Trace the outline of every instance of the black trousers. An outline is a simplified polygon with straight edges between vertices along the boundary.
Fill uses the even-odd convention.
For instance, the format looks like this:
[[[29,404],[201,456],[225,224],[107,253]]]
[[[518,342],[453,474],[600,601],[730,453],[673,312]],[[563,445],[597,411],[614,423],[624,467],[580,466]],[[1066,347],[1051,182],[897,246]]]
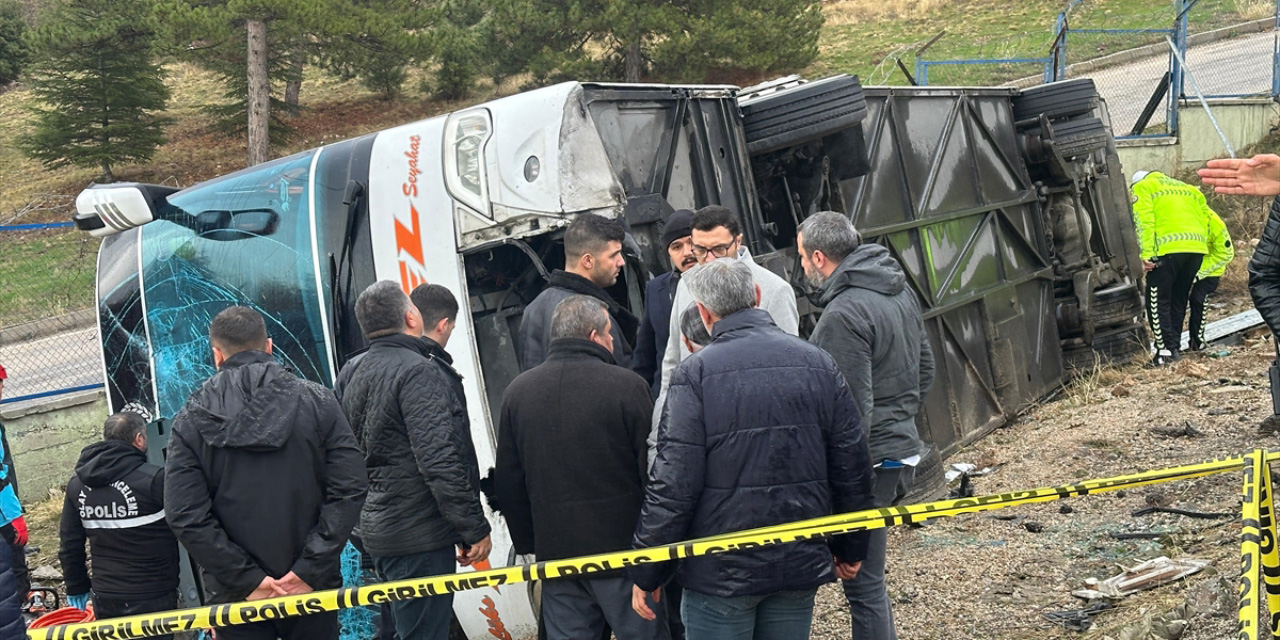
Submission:
[[[1196,280],[1192,287],[1190,295],[1190,322],[1189,329],[1190,339],[1189,346],[1192,351],[1202,350],[1206,345],[1205,331],[1208,302],[1208,297],[1219,287],[1220,277],[1209,277]]]
[[[12,570],[16,580],[16,585],[20,603],[25,604],[29,594],[31,585],[28,566],[26,558],[25,547],[16,544],[16,531],[12,524],[7,524],[0,528],[0,537],[10,546],[10,550]]]
[[[1154,258],[1156,266],[1146,277],[1148,313],[1156,352],[1164,350],[1174,353],[1180,352],[1180,338],[1194,280],[1203,259],[1202,254],[1170,254]]]
[[[177,609],[177,591],[165,595],[140,598],[125,598],[99,595],[95,593],[93,599],[95,618],[99,620],[166,611]],[[173,640],[174,635],[168,635],[156,636],[157,640]],[[221,628],[218,633],[222,633]]]

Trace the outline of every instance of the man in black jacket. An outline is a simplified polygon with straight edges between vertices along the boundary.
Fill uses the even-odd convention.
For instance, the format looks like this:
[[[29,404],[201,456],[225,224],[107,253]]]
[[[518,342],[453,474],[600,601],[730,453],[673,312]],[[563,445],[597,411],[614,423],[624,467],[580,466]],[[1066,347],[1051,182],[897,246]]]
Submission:
[[[370,478],[369,493],[360,517],[359,534],[381,577],[388,580],[453,573],[457,562],[466,565],[486,560],[491,549],[490,528],[479,498],[479,471],[460,379],[445,349],[459,308],[452,294],[437,287],[421,290],[425,312],[420,311],[394,281],[379,281],[369,286],[356,300],[356,317],[371,347],[348,374],[344,370],[341,403],[353,426]],[[392,603],[396,629],[401,640],[446,640],[452,616],[452,594]],[[423,340],[425,324],[429,340]]]
[[[146,462],[146,421],[137,413],[126,411],[111,415],[104,424],[102,441],[85,446],[66,489],[60,527],[60,559],[69,603],[84,610],[92,588],[95,614],[99,620],[176,609],[179,577],[178,543],[164,519],[164,468]],[[85,540],[91,547],[93,574],[91,581],[86,565]]]
[[[1280,336],[1280,197],[1272,202],[1269,215],[1260,240],[1248,264],[1250,294],[1257,310],[1274,335]],[[1248,159],[1220,159],[1208,161],[1207,168],[1198,171],[1204,185],[1214,187],[1217,193],[1235,195],[1280,196],[1280,157],[1274,154],[1260,154]],[[1273,395],[1280,392],[1273,388]]]
[[[564,234],[565,270],[555,270],[548,279],[548,285],[526,308],[522,317],[519,349],[521,370],[526,371],[542,363],[547,355],[552,314],[559,302],[573,295],[589,295],[608,305],[612,321],[613,353],[616,365],[630,367],[639,321],[632,313],[612,298],[604,289],[614,285],[625,262],[622,252],[624,230],[617,221],[586,212],[574,219]]]
[[[662,228],[661,241],[666,248],[673,269],[650,280],[646,288],[644,312],[642,316],[631,367],[651,385],[652,396],[656,399],[661,388],[660,368],[661,358],[668,343],[673,302],[680,275],[699,264],[693,252],[692,233],[692,210],[683,209],[673,212],[667,219]]]
[[[633,546],[641,548],[869,508],[872,503],[872,471],[855,401],[830,354],[778,328],[765,310],[758,309],[752,270],[738,261],[717,260],[691,272],[685,281],[714,340],[673,370],[658,432],[657,452]],[[790,640],[808,638],[816,589],[823,583],[855,574],[867,550],[865,532],[836,537],[829,544],[815,540],[681,560],[678,576],[684,591],[684,620],[688,639],[739,638]],[[633,607],[643,617],[653,617],[648,596],[661,586],[662,563],[633,567]]]
[[[534,553],[542,561],[627,549],[634,530],[644,492],[648,432],[653,403],[646,383],[637,375],[613,364],[609,314],[606,305],[591,296],[576,295],[559,302],[553,315],[550,347],[546,362],[518,376],[504,392],[500,418],[496,473],[497,492],[518,554]],[[622,640],[666,638],[665,620],[644,620],[631,613],[632,582],[621,575],[612,574],[580,579],[561,579],[545,582],[542,591],[542,621],[548,640],[569,640],[600,637],[607,623]]]
[[[875,470],[875,507],[887,507],[903,501],[910,487],[922,445],[914,421],[934,376],[934,363],[918,300],[906,286],[906,277],[899,264],[882,245],[864,242],[847,217],[837,212],[820,212],[809,217],[800,226],[797,245],[808,282],[820,290],[820,303],[824,309],[810,340],[833,356],[853,394],[868,432],[870,454]],[[887,531],[879,529],[870,532],[868,555],[856,577],[843,585],[852,613],[854,637],[859,640],[891,640],[897,637],[885,581]]]
[[[262,316],[248,307],[232,306],[217,315],[209,328],[214,360],[219,371],[195,392],[173,422],[166,463],[164,507],[170,526],[193,559],[200,565],[208,603],[216,604],[304,593],[341,587],[340,556],[358,516],[366,488],[366,474],[350,428],[331,390],[299,378],[275,362]],[[220,640],[319,639],[338,637],[336,612],[219,628]]]

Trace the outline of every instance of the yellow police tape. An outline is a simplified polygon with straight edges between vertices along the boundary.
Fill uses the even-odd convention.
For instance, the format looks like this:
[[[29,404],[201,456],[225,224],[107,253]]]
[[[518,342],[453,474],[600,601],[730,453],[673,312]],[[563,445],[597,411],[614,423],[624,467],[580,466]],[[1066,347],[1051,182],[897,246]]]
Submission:
[[[140,615],[28,631],[29,640],[128,640],[214,627],[219,627],[341,610],[348,608],[525,582],[575,576],[637,565],[755,548],[960,515],[1212,475],[1246,467],[1246,457],[1235,457],[1067,485],[847,513],[716,536],[653,548],[624,551],[458,574],[426,577],[291,596]],[[1280,459],[1280,453],[1255,452],[1249,456],[1248,465]]]
[[[1264,458],[1256,451],[1245,456],[1244,477],[1242,492],[1241,575],[1239,595],[1238,639],[1243,640],[1257,640],[1259,608],[1257,579],[1262,556],[1260,542],[1263,530],[1260,526],[1262,495],[1259,478],[1270,475],[1264,469]]]

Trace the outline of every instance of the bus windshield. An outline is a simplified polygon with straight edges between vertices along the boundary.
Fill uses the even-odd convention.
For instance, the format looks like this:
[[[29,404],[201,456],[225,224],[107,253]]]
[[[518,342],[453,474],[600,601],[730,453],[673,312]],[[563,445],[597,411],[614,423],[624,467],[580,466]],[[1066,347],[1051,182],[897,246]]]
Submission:
[[[157,407],[161,417],[172,418],[201,383],[215,373],[208,337],[209,325],[216,314],[231,305],[244,305],[259,311],[265,319],[276,359],[303,377],[328,386],[332,378],[326,344],[325,318],[318,293],[312,205],[311,170],[317,149],[209,181],[169,197],[157,220],[141,228],[141,264],[143,299],[153,357]]]

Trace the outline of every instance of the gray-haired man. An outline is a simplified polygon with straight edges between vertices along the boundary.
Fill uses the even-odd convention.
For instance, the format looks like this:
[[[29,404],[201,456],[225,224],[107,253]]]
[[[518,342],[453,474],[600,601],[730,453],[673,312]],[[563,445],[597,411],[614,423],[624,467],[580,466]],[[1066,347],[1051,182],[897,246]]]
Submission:
[[[854,400],[830,354],[778,328],[767,311],[757,308],[757,292],[750,267],[737,261],[715,261],[689,273],[682,286],[688,286],[714,340],[694,357],[685,359],[673,372],[658,434],[657,454],[633,546],[641,548],[868,508],[871,504],[872,472]],[[841,566],[856,568],[865,554],[865,533],[834,537],[830,543],[814,540],[681,561],[678,577],[684,592],[682,611],[688,639],[740,638],[795,640],[809,637],[815,592],[821,584],[834,580],[833,552]],[[643,618],[654,617],[653,594],[662,584],[664,566],[642,564],[630,569],[637,585],[632,606]]]
[[[917,296],[907,288],[904,270],[882,245],[863,242],[847,217],[835,212],[820,212],[808,218],[800,226],[797,244],[809,284],[821,289],[822,313],[810,340],[834,356],[854,396],[868,429],[871,458],[876,467],[875,507],[887,507],[902,500],[911,484],[921,447],[914,419],[932,382],[935,367]],[[884,580],[887,534],[883,528],[873,531],[866,561],[855,575],[841,575],[852,612],[854,638],[880,640],[897,638]]]
[[[639,514],[646,476],[646,445],[652,402],[649,385],[639,374],[614,364],[610,314],[606,305],[592,296],[574,295],[558,303],[551,318],[549,350],[545,361],[514,379],[504,392],[500,418],[495,484],[517,553],[533,553],[542,561],[627,549]],[[568,640],[600,637],[607,623],[619,638],[640,640],[668,638],[665,619],[644,620],[631,613],[632,583],[619,573],[547,581],[542,590],[542,621],[547,640]]]

